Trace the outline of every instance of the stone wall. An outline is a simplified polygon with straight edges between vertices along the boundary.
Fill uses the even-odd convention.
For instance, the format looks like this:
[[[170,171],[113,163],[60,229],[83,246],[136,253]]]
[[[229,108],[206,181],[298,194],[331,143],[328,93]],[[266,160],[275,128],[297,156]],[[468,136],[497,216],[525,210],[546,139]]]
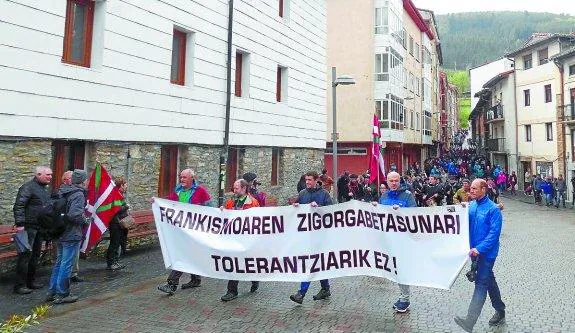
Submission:
[[[157,194],[160,167],[161,145],[112,142],[87,142],[86,147],[86,164],[88,171],[92,171],[97,162],[101,162],[112,176],[122,175],[129,183],[127,199],[134,210],[149,209],[148,198]],[[310,170],[320,171],[323,166],[323,150],[316,149],[290,148],[280,149],[278,172],[278,185],[271,186],[272,147],[245,147],[238,163],[238,174],[240,178],[245,172],[255,172],[262,185],[259,187],[280,205],[286,204],[289,197],[296,194],[296,186],[301,175]],[[14,141],[0,141],[0,204],[0,224],[13,224],[12,207],[18,189],[21,184],[32,177],[35,167],[42,165],[52,166],[52,148],[51,141],[38,141],[34,140]],[[207,187],[215,203],[217,203],[218,189],[219,156],[221,147],[197,145],[179,145],[178,171],[188,167],[195,170],[199,181]]]
[[[25,140],[21,141],[0,141],[0,224],[13,224],[14,222],[12,209],[18,189],[25,182],[32,178],[37,166],[46,165],[50,165],[52,154],[52,150],[51,141],[39,140]]]

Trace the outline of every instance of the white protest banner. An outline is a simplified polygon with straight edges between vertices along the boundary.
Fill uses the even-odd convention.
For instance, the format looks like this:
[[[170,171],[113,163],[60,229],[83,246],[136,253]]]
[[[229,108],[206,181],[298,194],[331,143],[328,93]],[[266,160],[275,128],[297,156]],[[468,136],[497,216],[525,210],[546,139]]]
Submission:
[[[355,201],[324,207],[313,207],[309,205],[254,208],[246,210],[221,210],[216,208],[193,205],[155,198],[153,212],[166,268],[214,278],[253,281],[288,281],[297,282],[349,276],[366,275],[386,278],[402,284],[449,289],[465,264],[469,249],[467,208],[457,206],[422,208],[401,208],[395,211],[390,207]]]

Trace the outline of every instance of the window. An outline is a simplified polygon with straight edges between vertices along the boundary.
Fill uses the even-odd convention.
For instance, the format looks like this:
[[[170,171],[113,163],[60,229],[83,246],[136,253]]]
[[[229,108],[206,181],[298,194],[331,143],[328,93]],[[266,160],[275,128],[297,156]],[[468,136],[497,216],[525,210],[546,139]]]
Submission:
[[[407,50],[407,37],[406,39],[407,34],[405,28],[401,30],[401,43],[403,47],[403,48]]]
[[[432,116],[431,112],[427,111],[424,111],[423,128],[423,135],[430,136],[431,136],[431,120]]]
[[[283,155],[283,150],[279,148],[272,148],[272,159],[271,178],[270,185],[275,186],[279,185],[279,180],[280,166]]]
[[[276,101],[279,102],[283,102],[287,101],[287,90],[288,86],[287,82],[288,76],[287,68],[285,67],[279,66],[277,67],[276,88]]]
[[[532,54],[527,55],[523,56],[523,61],[524,69],[526,70],[532,68]]]
[[[172,53],[171,76],[171,82],[175,84],[182,85],[186,84],[185,83],[186,53],[187,33],[174,29],[173,32]]]
[[[235,80],[235,96],[240,97],[248,97],[249,81],[249,54],[240,51],[236,51],[236,57]]]
[[[402,130],[404,126],[404,111],[403,100],[398,97],[394,95],[386,94],[386,100],[375,100],[375,114],[379,115],[381,128],[388,129]]]
[[[528,89],[526,90],[524,90],[524,105],[526,106],[530,106],[530,90]]]
[[[278,11],[279,17],[286,19],[290,18],[289,17],[289,10],[290,0],[279,0],[278,6],[279,4]]]
[[[178,178],[178,174],[177,170],[178,164],[178,147],[174,145],[167,145],[161,147],[160,165],[160,169],[158,189],[158,197],[167,197],[171,191],[175,188]]]
[[[415,44],[415,49],[414,53],[415,59],[419,62],[420,58],[419,60],[420,51],[420,47],[418,43]]]
[[[53,174],[51,186],[53,191],[56,191],[62,183],[62,176],[64,172],[76,169],[85,169],[85,143],[81,141],[54,141],[52,145],[53,152],[52,165]]]
[[[412,56],[413,55],[414,47],[414,40],[412,36],[409,36],[409,52]]]
[[[531,125],[525,125],[525,138],[526,142],[531,142],[532,137],[531,132]]]
[[[375,80],[378,81],[389,81],[389,60],[388,53],[384,53],[380,54],[376,54],[375,57]]]
[[[569,68],[569,76],[571,76],[575,75],[575,63],[574,65],[570,65]]]
[[[279,17],[282,17],[283,19],[284,13],[284,5],[283,0],[279,0]]]
[[[546,103],[548,103],[552,101],[552,97],[551,84],[549,84],[544,86],[545,102]]]
[[[571,157],[573,162],[575,162],[575,129],[571,130]]]
[[[416,78],[416,86],[415,84],[416,90],[416,95],[419,96],[420,96],[420,89],[421,85],[420,82],[420,78]]]
[[[416,113],[416,130],[419,131],[420,131],[420,113],[418,113],[420,112]]]
[[[94,12],[94,2],[90,0],[67,0],[64,39],[62,62],[68,63],[90,68],[91,58],[92,43]]]
[[[410,127],[413,131],[414,127],[414,112],[412,109],[410,112]]]
[[[389,29],[388,12],[389,12],[387,2],[386,2],[384,6],[384,7],[375,9],[375,34],[387,34],[389,33]]]
[[[553,141],[553,134],[552,123],[547,123],[545,124],[546,132],[546,140],[549,141]]]
[[[548,48],[543,48],[545,49],[538,50],[538,54],[539,64],[540,65],[546,64],[548,61]]]

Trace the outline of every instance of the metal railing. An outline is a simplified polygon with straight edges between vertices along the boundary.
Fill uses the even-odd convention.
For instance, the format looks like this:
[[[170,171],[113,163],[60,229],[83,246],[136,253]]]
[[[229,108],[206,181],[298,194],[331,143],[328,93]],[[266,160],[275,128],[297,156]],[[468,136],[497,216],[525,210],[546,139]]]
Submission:
[[[561,119],[565,122],[575,122],[575,104],[569,104],[563,106],[563,119]]]
[[[488,151],[501,152],[505,151],[505,138],[496,138],[492,139],[487,139],[486,142],[486,148]]]
[[[487,111],[487,121],[499,120],[503,120],[504,119],[503,112],[503,106],[500,104],[498,104],[494,106]]]

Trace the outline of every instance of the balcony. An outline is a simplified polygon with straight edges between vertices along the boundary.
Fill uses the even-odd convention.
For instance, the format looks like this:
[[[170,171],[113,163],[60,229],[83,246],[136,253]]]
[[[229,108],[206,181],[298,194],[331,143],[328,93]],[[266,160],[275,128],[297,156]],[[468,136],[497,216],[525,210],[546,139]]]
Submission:
[[[495,122],[502,121],[504,120],[503,111],[503,107],[501,104],[497,104],[489,109],[487,112],[487,123],[491,123]]]
[[[487,139],[486,142],[486,150],[492,152],[505,152],[505,138],[496,138],[494,139]]]
[[[569,126],[575,127],[575,104],[568,104],[570,105],[566,105],[562,106],[563,110],[562,115],[562,122]]]

